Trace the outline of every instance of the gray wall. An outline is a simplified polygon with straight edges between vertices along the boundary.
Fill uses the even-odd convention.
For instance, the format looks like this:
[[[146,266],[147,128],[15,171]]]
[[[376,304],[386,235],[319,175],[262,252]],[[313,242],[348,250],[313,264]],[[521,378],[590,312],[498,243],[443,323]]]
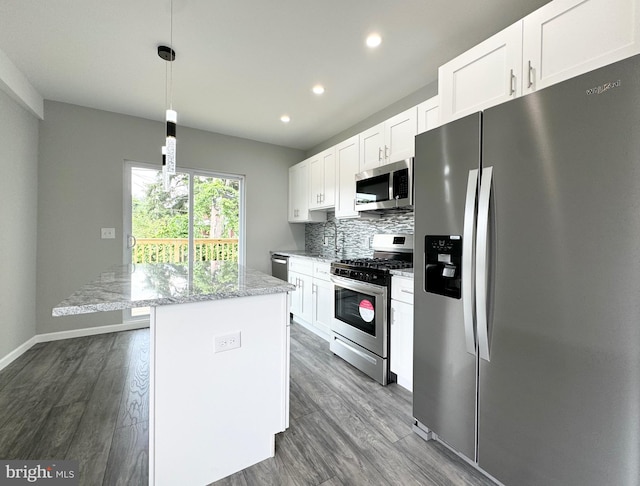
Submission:
[[[159,151],[163,141],[163,123],[61,103],[45,101],[45,117],[40,127],[39,181],[38,185],[37,332],[43,333],[121,323],[121,312],[102,313],[52,318],[50,309],[78,288],[96,277],[110,266],[123,262],[123,202],[124,160],[159,164]],[[186,128],[178,126],[178,166],[246,175],[246,265],[270,273],[269,250],[304,247],[304,225],[287,224],[288,168],[305,157],[302,151]],[[116,240],[100,240],[100,227],[116,227]]]
[[[306,151],[305,158],[312,156],[345,140],[357,134],[382,122],[395,115],[435,96],[438,94],[438,82],[434,81],[411,94],[366,118],[366,119],[339,133],[327,140]]]
[[[2,258],[0,277],[0,359],[34,336],[36,332],[35,302],[34,298],[36,289],[37,186],[38,138],[38,119],[26,111],[0,90],[0,251]]]

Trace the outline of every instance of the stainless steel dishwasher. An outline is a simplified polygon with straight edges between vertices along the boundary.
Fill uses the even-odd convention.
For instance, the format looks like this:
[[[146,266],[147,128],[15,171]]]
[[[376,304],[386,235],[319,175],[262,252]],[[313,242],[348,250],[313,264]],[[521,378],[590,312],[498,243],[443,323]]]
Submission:
[[[288,282],[288,273],[289,257],[287,256],[276,254],[271,255],[272,271],[272,276],[283,280]]]

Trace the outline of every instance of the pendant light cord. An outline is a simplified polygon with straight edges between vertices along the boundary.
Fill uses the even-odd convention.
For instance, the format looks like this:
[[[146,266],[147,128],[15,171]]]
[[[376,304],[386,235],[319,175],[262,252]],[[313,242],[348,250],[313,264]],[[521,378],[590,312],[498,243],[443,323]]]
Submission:
[[[172,106],[173,84],[173,75],[172,70],[174,58],[173,41],[173,0],[170,0],[170,53],[169,80],[170,78],[169,85],[169,109],[173,109]]]

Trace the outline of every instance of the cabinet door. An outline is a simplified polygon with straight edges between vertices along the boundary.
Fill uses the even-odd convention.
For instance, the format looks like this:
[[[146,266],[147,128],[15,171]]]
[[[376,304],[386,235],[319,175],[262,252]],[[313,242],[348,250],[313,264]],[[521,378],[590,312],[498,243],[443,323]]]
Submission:
[[[313,317],[313,278],[309,275],[299,274],[299,282],[301,297],[301,303],[299,317],[305,321],[311,324]]]
[[[520,95],[520,74],[522,70],[522,20],[483,42],[439,68],[439,82],[440,112],[442,124],[480,110],[502,103]]]
[[[308,198],[309,209],[315,209],[322,206],[321,198],[324,190],[324,160],[318,155],[311,158],[309,162],[310,180],[309,184],[310,188],[308,195],[309,199]]]
[[[289,222],[295,223],[314,222],[321,222],[326,220],[326,213],[322,212],[309,212],[309,185],[310,181],[309,170],[309,159],[293,166],[289,170]]]
[[[361,133],[359,137],[360,150],[360,154],[359,172],[375,168],[383,164],[384,156],[384,124],[379,124]]]
[[[336,168],[335,149],[333,146],[332,148],[325,150],[322,154],[324,174],[324,178],[323,191],[321,199],[322,207],[326,209],[331,208],[335,206],[336,184]]]
[[[289,283],[296,286],[296,289],[290,293],[290,312],[296,316],[300,316],[302,311],[302,289],[300,285],[300,274],[295,272],[289,271],[288,278]]]
[[[640,52],[640,2],[636,0],[554,0],[536,11],[524,18],[523,71],[523,92],[534,91],[630,56]]]
[[[422,133],[437,127],[440,126],[440,117],[439,96],[435,96],[419,104],[417,108],[417,113],[418,133]]]
[[[333,317],[333,283],[319,279],[313,279],[314,291],[314,296],[313,325],[319,330],[328,335],[330,334],[330,324]]]
[[[384,163],[391,163],[411,157],[415,156],[415,136],[417,133],[417,107],[413,107],[391,118],[384,123],[385,138],[384,151]]]
[[[358,136],[354,136],[336,146],[335,151],[337,174],[337,192],[335,204],[335,218],[355,217],[359,214],[355,209],[355,199],[356,193],[355,180],[355,176],[359,171],[359,149]]]
[[[412,392],[413,384],[413,306],[404,302],[393,300],[391,302],[391,357],[390,368],[397,376],[397,383]]]

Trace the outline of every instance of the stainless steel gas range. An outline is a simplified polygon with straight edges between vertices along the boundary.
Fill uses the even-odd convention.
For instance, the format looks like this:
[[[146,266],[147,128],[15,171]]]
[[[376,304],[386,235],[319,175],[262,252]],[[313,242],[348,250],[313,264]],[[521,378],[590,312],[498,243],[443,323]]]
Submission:
[[[374,251],[372,258],[347,259],[331,263],[331,279],[334,285],[334,316],[331,322],[331,334],[330,350],[383,385],[396,380],[389,370],[389,342],[391,273],[392,269],[412,268],[413,264],[413,235],[392,235],[382,234],[373,236],[372,247]]]

